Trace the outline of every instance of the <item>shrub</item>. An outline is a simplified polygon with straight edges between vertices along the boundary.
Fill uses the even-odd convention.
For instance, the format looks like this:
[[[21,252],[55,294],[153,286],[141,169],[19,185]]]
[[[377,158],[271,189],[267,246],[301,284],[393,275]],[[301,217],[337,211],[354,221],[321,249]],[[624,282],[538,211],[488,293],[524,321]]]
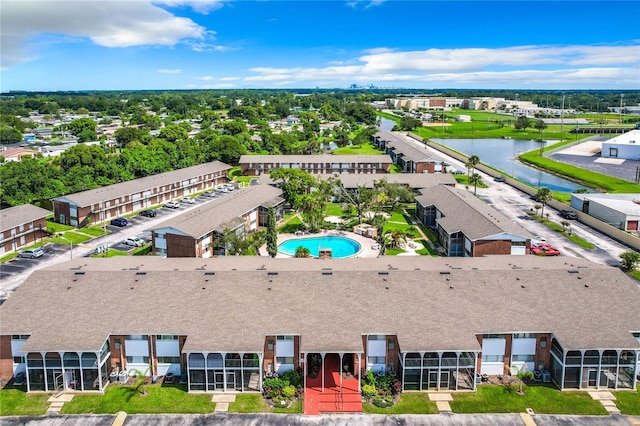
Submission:
[[[377,397],[373,399],[373,405],[380,408],[387,408],[392,406],[393,405],[393,401],[389,400],[390,399],[379,397]]]
[[[286,398],[292,398],[296,393],[296,388],[292,385],[288,385],[290,386],[285,386],[282,390],[282,396]]]
[[[284,387],[289,386],[289,381],[282,378],[266,378],[263,383],[263,388],[267,393],[271,391],[278,393],[280,393]]]
[[[375,387],[376,382],[376,378],[374,372],[370,370],[368,370],[366,374],[362,379],[363,384],[374,385]]]
[[[282,374],[282,379],[283,379],[289,382],[289,384],[293,386],[297,389],[303,388],[302,387],[303,383],[303,379],[301,374],[299,371],[295,370],[289,370]]]
[[[362,386],[362,393],[365,398],[369,399],[371,398],[377,394],[377,390],[375,386],[376,385],[364,384]]]

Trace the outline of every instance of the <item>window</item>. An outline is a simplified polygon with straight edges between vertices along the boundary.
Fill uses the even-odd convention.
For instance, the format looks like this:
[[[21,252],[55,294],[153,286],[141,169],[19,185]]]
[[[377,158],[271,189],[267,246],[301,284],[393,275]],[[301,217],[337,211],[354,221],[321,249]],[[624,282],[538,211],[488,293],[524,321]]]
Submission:
[[[130,335],[128,336],[127,336],[126,340],[147,340],[147,335]]]
[[[26,362],[26,358],[23,356],[17,356],[13,357],[13,363],[20,364],[24,363]]]
[[[368,338],[368,340],[372,341],[377,340],[384,340],[385,338],[385,336],[383,335],[369,335]]]
[[[13,340],[27,340],[29,336],[30,335],[12,335],[11,338]]]
[[[499,339],[504,338],[504,336],[499,334],[483,334],[483,339]]]
[[[286,335],[282,336],[277,336],[277,340],[280,341],[289,341],[293,340],[293,336],[291,335]]]
[[[513,338],[534,338],[536,337],[535,333],[514,333]]]
[[[282,364],[293,364],[294,362],[294,358],[292,357],[277,357],[276,359],[277,363]]]
[[[368,363],[371,364],[385,364],[386,362],[386,357],[382,356],[372,356],[368,357]]]
[[[179,336],[175,335],[158,335],[156,336],[157,340],[178,340],[179,338]]]
[[[502,362],[505,360],[504,359],[503,355],[483,355],[482,358],[482,362]]]
[[[167,356],[163,357],[158,357],[157,359],[159,364],[175,364],[180,363],[180,357],[172,357]]]
[[[618,148],[609,148],[609,157],[612,157],[617,158],[618,156]]]
[[[127,363],[141,363],[148,364],[149,362],[149,357],[147,356],[128,356],[126,357]]]
[[[512,357],[512,361],[515,362],[534,362],[534,355],[515,355]]]
[[[114,344],[115,350],[120,350],[121,348],[121,339],[115,339]]]

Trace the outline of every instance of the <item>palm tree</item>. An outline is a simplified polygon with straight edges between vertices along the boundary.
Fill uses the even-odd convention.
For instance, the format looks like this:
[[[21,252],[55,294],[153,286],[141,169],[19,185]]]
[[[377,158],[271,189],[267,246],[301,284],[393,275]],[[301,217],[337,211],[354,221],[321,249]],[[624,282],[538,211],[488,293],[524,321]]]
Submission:
[[[475,166],[480,163],[480,159],[477,155],[474,155],[470,156],[465,164],[465,166],[468,170],[468,179],[470,176],[471,169],[475,169]]]
[[[296,248],[295,257],[298,258],[306,258],[310,257],[310,250],[307,248],[303,246],[299,246]]]
[[[536,200],[542,204],[541,218],[542,217],[544,216],[544,207],[552,198],[552,194],[549,188],[543,187],[538,190],[535,196]]]
[[[474,185],[474,195],[477,195],[477,185],[481,183],[482,182],[482,178],[481,177],[478,173],[473,173],[468,180],[469,180],[469,183]]]

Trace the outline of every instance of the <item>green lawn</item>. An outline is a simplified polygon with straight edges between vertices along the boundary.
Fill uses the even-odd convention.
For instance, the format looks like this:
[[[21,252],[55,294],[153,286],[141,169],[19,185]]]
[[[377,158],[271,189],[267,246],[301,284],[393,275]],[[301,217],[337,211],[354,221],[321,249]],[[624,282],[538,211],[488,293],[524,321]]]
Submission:
[[[363,145],[355,146],[349,146],[338,148],[333,151],[334,155],[379,155],[385,153],[379,150],[377,150],[372,144],[368,143]]]
[[[616,398],[616,405],[620,410],[622,414],[640,416],[640,385],[637,386],[636,392],[630,391],[623,391],[613,392]]]
[[[398,248],[389,248],[385,250],[385,255],[388,256],[394,256],[406,252],[405,250]]]
[[[303,223],[299,216],[296,216],[291,219],[287,221],[282,225],[278,228],[278,232],[281,233],[293,233],[303,228]]]
[[[65,244],[69,244],[69,240],[75,245],[80,244],[93,238],[90,236],[73,231],[67,231],[63,234],[64,238],[60,237],[52,237],[47,240],[56,243]]]
[[[342,204],[338,203],[327,203],[326,206],[325,211],[325,215],[328,216],[336,216],[341,217],[343,214],[342,208]]]
[[[468,185],[470,189],[474,187],[474,185],[470,183],[469,184],[469,179],[467,174],[455,174],[454,178],[458,184],[464,185]],[[481,180],[477,185],[477,188],[488,188],[488,185]]]
[[[118,250],[113,249],[109,249],[107,252],[99,254],[91,254],[90,257],[95,258],[108,258],[120,256],[126,256],[129,254],[128,253]]]
[[[397,404],[388,408],[380,408],[370,403],[363,403],[363,412],[371,414],[434,414],[438,413],[436,403],[431,401],[426,393],[422,393],[404,392]]]
[[[76,395],[72,401],[64,404],[61,414],[82,414],[86,413],[101,414],[112,414],[122,410],[130,414],[186,413],[191,414],[199,414],[212,413],[215,407],[210,394],[188,394],[184,387],[178,386],[145,385],[146,394],[144,397],[135,386],[114,385],[107,387],[103,395]]]
[[[77,232],[89,235],[93,237],[98,237],[110,233],[110,231],[98,226],[94,226],[96,227],[92,227],[82,228],[78,229]]]
[[[52,233],[62,232],[75,229],[74,227],[47,220],[46,222],[47,230],[49,233],[54,234]]]
[[[266,403],[261,394],[238,394],[235,401],[229,405],[229,412],[236,413],[267,413],[271,412],[276,413],[295,414],[299,414],[303,412],[303,400],[299,399],[289,407],[285,408],[272,408]]]
[[[607,413],[601,403],[592,399],[587,392],[563,392],[553,387],[540,385],[524,386],[525,395],[519,395],[516,390],[509,392],[503,386],[495,385],[479,385],[476,393],[461,393],[453,395],[453,400],[450,404],[453,412],[458,413],[510,413],[525,412],[527,408],[532,408],[536,413],[547,414],[594,415],[606,415]]]
[[[429,255],[434,257],[438,257],[439,256],[437,250],[432,249],[430,245],[424,240],[418,240],[417,242],[423,245],[425,247],[422,249],[416,250],[416,254],[417,253],[421,255]]]
[[[28,395],[23,390],[7,388],[8,389],[0,389],[0,416],[36,416],[43,415],[50,405],[47,401],[50,395],[46,394]]]

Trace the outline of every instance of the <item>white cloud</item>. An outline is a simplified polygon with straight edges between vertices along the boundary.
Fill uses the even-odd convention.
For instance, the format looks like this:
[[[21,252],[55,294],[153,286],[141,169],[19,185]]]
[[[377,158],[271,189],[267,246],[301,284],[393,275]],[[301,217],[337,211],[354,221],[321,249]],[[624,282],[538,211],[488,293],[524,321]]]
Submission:
[[[89,39],[97,45],[108,47],[125,47],[149,45],[173,46],[186,40],[203,40],[210,36],[206,29],[187,18],[178,17],[165,10],[146,1],[61,1],[49,0],[36,2],[10,0],[2,2],[2,13],[0,19],[0,35],[2,39],[1,63],[4,68],[32,60],[35,56],[33,40],[43,34],[57,34]]]
[[[321,83],[328,84],[350,83],[354,81],[363,81],[379,84],[383,83],[422,82],[442,83],[451,86],[462,84],[479,87],[495,86],[530,87],[582,87],[593,88],[614,86],[619,87],[637,87],[640,70],[640,44],[629,45],[597,46],[520,46],[493,49],[485,48],[439,49],[400,52],[385,48],[370,49],[355,62],[351,61],[346,65],[334,64],[321,68],[304,68],[300,67],[282,68],[256,67],[248,70],[256,74],[245,78],[245,82],[280,85],[284,82],[295,84],[301,82],[316,85]]]
[[[158,69],[157,72],[163,74],[168,74],[172,75],[179,74],[183,71],[180,69]]]
[[[241,80],[241,77],[224,77],[220,78],[220,81],[234,81]]]
[[[215,79],[215,77],[211,76],[202,76],[200,77],[195,77],[196,80],[210,81]]]
[[[224,1],[220,0],[155,0],[154,3],[164,5],[170,7],[182,7],[184,6],[192,8],[195,12],[203,14],[207,14],[212,11],[220,8],[224,5]]]
[[[385,2],[387,0],[351,0],[353,1],[348,1],[347,0],[346,5],[355,9],[360,7],[361,5],[363,9],[367,9],[374,6],[377,6]]]

